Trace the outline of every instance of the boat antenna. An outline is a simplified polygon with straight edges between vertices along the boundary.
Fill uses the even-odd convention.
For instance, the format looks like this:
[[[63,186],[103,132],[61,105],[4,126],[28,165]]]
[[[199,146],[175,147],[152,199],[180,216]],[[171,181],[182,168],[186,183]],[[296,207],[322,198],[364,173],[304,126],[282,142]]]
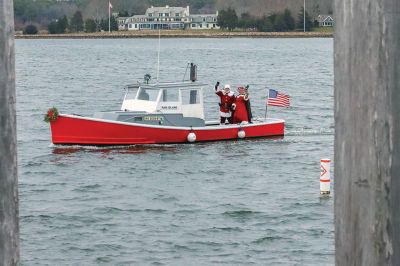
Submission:
[[[159,27],[159,40],[158,51],[158,55],[157,70],[157,84],[159,80],[159,73],[160,57],[160,36],[161,30]]]

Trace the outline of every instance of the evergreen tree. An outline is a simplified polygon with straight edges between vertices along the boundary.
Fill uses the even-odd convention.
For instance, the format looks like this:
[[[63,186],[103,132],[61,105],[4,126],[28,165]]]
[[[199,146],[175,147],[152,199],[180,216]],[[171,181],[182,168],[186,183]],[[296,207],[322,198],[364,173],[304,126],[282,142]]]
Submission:
[[[71,17],[70,26],[69,28],[71,32],[79,32],[83,31],[84,27],[84,23],[83,21],[82,14],[80,11],[76,11],[72,18]]]
[[[278,32],[282,32],[287,30],[287,27],[284,18],[282,14],[277,14],[274,21],[273,20],[273,25],[274,31]]]
[[[118,31],[118,23],[115,17],[111,16],[110,19],[110,31]],[[101,30],[105,31],[109,31],[109,22],[108,18],[103,18],[100,23]]]
[[[68,28],[68,20],[66,16],[64,14],[64,17],[58,20],[57,22],[58,32],[56,33],[65,33],[67,28]]]
[[[283,19],[285,23],[286,27],[285,31],[293,31],[295,28],[295,19],[293,18],[291,13],[289,9],[285,9],[283,15]]]
[[[248,12],[240,14],[242,15],[238,23],[238,27],[245,29],[257,28],[257,22],[255,18],[251,16]]]
[[[118,31],[118,22],[114,16],[111,16],[110,21],[110,30],[113,31]]]
[[[101,19],[100,23],[100,27],[102,31],[106,31],[110,30],[108,28],[108,18],[106,19],[102,18],[104,19]]]
[[[96,23],[94,19],[87,19],[85,22],[85,32],[95,32],[97,31],[97,27]]]
[[[238,27],[238,17],[235,10],[232,8],[228,8],[227,10],[223,10],[219,13],[218,18],[218,24],[221,28],[225,29],[232,30],[237,27]]]
[[[128,11],[124,10],[126,11],[121,11],[118,13],[118,17],[129,17],[129,15]]]
[[[264,15],[264,16],[257,21],[257,28],[259,31],[266,32],[270,32],[274,31],[273,19],[274,20],[276,16],[276,15],[274,14],[268,17]]]
[[[298,15],[297,24],[297,29],[299,30],[303,30],[304,28],[304,8],[302,8]],[[305,22],[306,22],[305,26],[305,30],[308,31],[312,30],[313,26],[313,23],[310,18],[306,10],[305,15]]]
[[[58,26],[56,21],[51,22],[48,26],[48,30],[49,34],[57,34],[58,32]]]

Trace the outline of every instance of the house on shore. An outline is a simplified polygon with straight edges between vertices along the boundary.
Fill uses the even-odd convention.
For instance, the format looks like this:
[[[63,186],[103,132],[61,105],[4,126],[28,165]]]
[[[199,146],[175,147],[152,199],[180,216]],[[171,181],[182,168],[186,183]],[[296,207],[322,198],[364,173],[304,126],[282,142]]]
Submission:
[[[217,10],[216,14],[211,14],[191,15],[190,18],[191,18],[190,25],[190,29],[218,29],[220,28],[217,24],[218,11]]]
[[[217,23],[218,11],[214,14],[202,14],[190,15],[190,10],[189,6],[185,7],[172,7],[168,6],[162,7],[156,7],[152,6],[146,10],[145,15],[137,15],[127,18],[118,18],[119,30],[145,30],[168,29],[168,30],[175,29],[219,29]]]
[[[317,19],[319,27],[332,27],[334,26],[334,22],[333,15],[318,15]]]
[[[126,22],[128,18],[129,17],[117,17],[119,16],[116,17],[118,25],[118,30],[125,30],[129,29],[127,28],[128,24],[127,26]]]

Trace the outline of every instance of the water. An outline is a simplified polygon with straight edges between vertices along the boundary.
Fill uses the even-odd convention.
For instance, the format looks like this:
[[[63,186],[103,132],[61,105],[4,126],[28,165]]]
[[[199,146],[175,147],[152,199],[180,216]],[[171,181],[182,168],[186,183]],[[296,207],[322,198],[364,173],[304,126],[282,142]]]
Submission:
[[[154,39],[115,40],[16,40],[17,99],[21,249],[22,265],[302,265],[329,265],[334,263],[333,198],[324,199],[319,197],[319,160],[324,157],[333,158],[333,39],[162,39],[160,81],[182,80],[188,60],[198,64],[199,80],[210,84],[206,91],[206,116],[210,119],[218,119],[217,97],[213,93],[214,82],[229,83],[233,87],[249,84],[254,115],[264,117],[266,86],[284,91],[292,96],[291,109],[269,108],[269,116],[286,119],[286,136],[280,140],[252,140],[186,145],[133,146],[104,148],[88,147],[55,147],[50,144],[49,125],[42,121],[48,107],[56,106],[61,112],[88,115],[100,110],[114,110],[120,107],[124,85],[140,80],[149,72],[155,80],[158,41]]]

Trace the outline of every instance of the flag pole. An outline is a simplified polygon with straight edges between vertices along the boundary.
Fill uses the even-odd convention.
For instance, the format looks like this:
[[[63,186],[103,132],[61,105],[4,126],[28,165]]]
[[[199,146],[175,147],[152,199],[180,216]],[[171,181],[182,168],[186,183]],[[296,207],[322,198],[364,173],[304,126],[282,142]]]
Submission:
[[[269,89],[267,88],[266,87],[267,91],[267,99],[265,113],[265,119],[267,119],[267,115],[268,105],[269,93]]]
[[[305,4],[306,6],[306,1],[304,0],[303,11],[303,28],[305,33],[306,29],[306,15],[305,15],[306,13],[305,8],[306,8]]]
[[[111,4],[109,0],[109,7],[108,5],[109,13],[109,34],[110,32],[110,24],[111,10]]]

